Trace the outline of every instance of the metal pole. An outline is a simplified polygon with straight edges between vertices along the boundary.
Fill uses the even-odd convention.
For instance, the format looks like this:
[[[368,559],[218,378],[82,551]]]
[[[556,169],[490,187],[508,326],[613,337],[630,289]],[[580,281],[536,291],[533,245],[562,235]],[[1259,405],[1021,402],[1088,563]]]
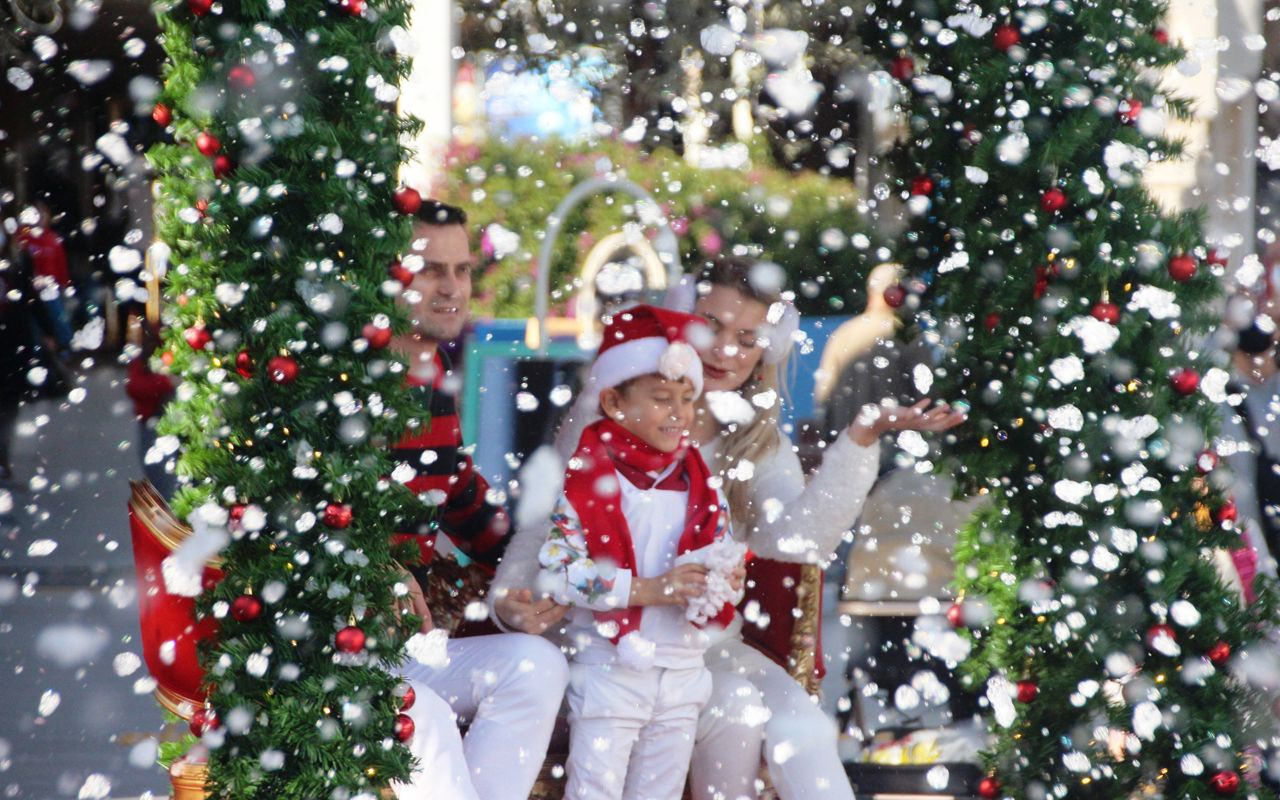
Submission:
[[[539,355],[546,355],[547,348],[546,324],[550,283],[550,265],[554,247],[565,218],[577,205],[590,196],[612,192],[620,192],[631,195],[638,203],[637,214],[644,223],[647,209],[652,209],[653,224],[659,229],[654,241],[654,247],[667,269],[668,285],[673,285],[680,279],[682,272],[678,240],[656,201],[648,191],[631,181],[611,173],[585,180],[573,188],[558,205],[548,218],[548,224],[539,254],[536,279],[536,349]]]

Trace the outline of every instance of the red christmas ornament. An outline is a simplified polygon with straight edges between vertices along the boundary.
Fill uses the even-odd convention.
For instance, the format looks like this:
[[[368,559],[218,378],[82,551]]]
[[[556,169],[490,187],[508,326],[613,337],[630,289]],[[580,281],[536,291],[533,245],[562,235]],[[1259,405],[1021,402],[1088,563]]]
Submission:
[[[1218,641],[1207,653],[1207,657],[1214,665],[1219,666],[1223,665],[1230,657],[1231,653],[1231,649],[1230,645],[1222,641]]]
[[[1209,781],[1211,788],[1220,795],[1227,796],[1235,794],[1240,784],[1240,778],[1237,772],[1230,770],[1225,770],[1214,774]]]
[[[335,645],[338,650],[345,653],[355,653],[363,650],[366,640],[366,636],[363,630],[355,626],[347,626],[337,632],[334,638]]]
[[[391,328],[379,326],[374,323],[368,323],[362,327],[362,335],[373,349],[381,349],[386,347],[390,342],[392,338]]]
[[[1218,508],[1215,512],[1214,516],[1215,520],[1219,525],[1223,525],[1228,522],[1235,522],[1238,518],[1238,508],[1234,500],[1229,500]]]
[[[949,623],[956,628],[964,627],[964,611],[961,603],[957,602],[949,606],[946,612],[946,617]]]
[[[1167,45],[1170,39],[1167,31],[1162,28],[1157,28],[1152,33],[1152,37],[1159,43],[1163,45]]]
[[[1048,190],[1043,193],[1040,200],[1040,204],[1043,210],[1048,213],[1055,213],[1061,210],[1067,205],[1068,199],[1064,191],[1056,187]]]
[[[1168,263],[1168,272],[1172,279],[1178,282],[1184,282],[1189,280],[1196,275],[1197,269],[1197,261],[1193,256],[1184,253],[1171,258]]]
[[[1198,472],[1202,474],[1207,474],[1219,466],[1219,458],[1215,452],[1208,450],[1201,452],[1197,458],[1196,464]]]
[[[1047,291],[1049,284],[1049,278],[1052,273],[1050,269],[1042,266],[1037,266],[1034,271],[1035,277],[1033,285],[1033,299],[1040,299]]]
[[[248,351],[242,350],[235,356],[235,368],[238,374],[243,378],[247,379],[252,376],[253,362],[251,357]]]
[[[251,90],[256,84],[256,75],[248,65],[244,64],[238,64],[230,69],[227,75],[227,81],[230,88],[235,91],[242,93]]]
[[[405,684],[403,694],[400,699],[399,711],[404,712],[412,708],[416,700],[416,693],[411,685]]]
[[[977,792],[979,796],[988,800],[992,800],[999,797],[1001,788],[1000,782],[993,776],[987,776],[980,781],[977,788]]]
[[[214,159],[212,167],[215,178],[222,179],[230,175],[234,167],[232,160],[224,154],[219,154]]]
[[[207,199],[202,198],[195,201],[195,208],[202,218],[206,215],[209,207],[209,203]]]
[[[211,342],[212,338],[209,332],[203,326],[198,325],[187,328],[184,332],[184,339],[193,350],[199,351],[204,349]]]
[[[1209,265],[1214,266],[1226,267],[1228,264],[1228,257],[1216,249],[1209,249],[1205,260]]]
[[[1138,99],[1128,99],[1120,103],[1117,114],[1118,118],[1123,122],[1127,124],[1135,123],[1144,105]]]
[[[1171,378],[1171,384],[1175,391],[1184,396],[1190,395],[1198,388],[1200,380],[1199,374],[1194,370],[1190,368],[1183,368],[1174,374]]]
[[[338,529],[345,529],[350,525],[353,519],[353,513],[352,508],[349,504],[332,503],[328,503],[324,511],[322,521],[328,527]]]
[[[1145,640],[1149,647],[1153,647],[1156,639],[1162,637],[1167,637],[1171,640],[1176,641],[1176,632],[1170,625],[1163,623],[1159,623],[1150,627],[1146,633]]]
[[[416,190],[410,187],[401,187],[395,191],[393,198],[393,202],[398,212],[405,215],[413,215],[418,211],[422,203],[422,199],[420,193]]]
[[[993,37],[993,45],[995,49],[1001,52],[1006,52],[1020,43],[1020,33],[1015,26],[1005,24],[997,27],[994,32]]]
[[[404,743],[413,737],[415,730],[415,724],[412,719],[406,714],[398,714],[393,725],[393,732],[397,740]]]
[[[904,303],[907,296],[907,292],[905,288],[900,285],[895,285],[886,289],[883,294],[885,302],[892,308],[900,308]]]
[[[209,730],[216,729],[219,725],[216,713],[211,709],[202,707],[195,710],[192,715],[189,722],[189,727],[193,735],[199,737]]]
[[[286,356],[274,356],[267,363],[267,374],[272,381],[278,384],[290,384],[296,380],[299,370],[297,363],[293,358]]]
[[[158,103],[153,107],[152,114],[152,118],[159,126],[166,127],[172,123],[172,113],[170,108],[166,105],[162,103]]]
[[[990,332],[994,331],[998,326],[1000,324],[1001,318],[999,314],[995,312],[989,312],[984,319],[984,324],[987,331]]]
[[[908,56],[903,55],[895,58],[890,62],[889,71],[892,77],[901,82],[908,82],[914,75],[914,60]]]
[[[1038,685],[1034,680],[1025,679],[1016,682],[1016,698],[1019,703],[1029,703],[1037,698],[1039,691]]]
[[[923,175],[917,177],[912,180],[910,191],[912,195],[928,195],[932,193],[934,188],[934,181],[928,176]]]
[[[258,618],[263,610],[263,605],[260,599],[247,595],[240,595],[232,602],[231,609],[231,614],[237,621],[244,622],[249,622]]]
[[[198,17],[202,17],[208,14],[212,10],[213,0],[188,0],[188,7],[192,14]]]
[[[363,12],[365,8],[365,4],[364,0],[342,0],[342,6],[346,12],[353,16],[360,16]]]
[[[1119,322],[1121,314],[1119,307],[1113,303],[1107,302],[1098,302],[1093,307],[1090,314],[1096,319],[1114,325]]]
[[[243,504],[234,504],[229,511],[229,519],[233,522],[239,522],[243,517],[246,511],[246,506]]]
[[[398,260],[392,263],[389,269],[389,273],[392,278],[400,283],[403,287],[408,288],[412,282],[415,273],[403,266],[401,262]]]
[[[201,131],[196,138],[196,146],[198,151],[203,155],[210,157],[216,154],[221,149],[221,144],[218,138],[206,131]]]

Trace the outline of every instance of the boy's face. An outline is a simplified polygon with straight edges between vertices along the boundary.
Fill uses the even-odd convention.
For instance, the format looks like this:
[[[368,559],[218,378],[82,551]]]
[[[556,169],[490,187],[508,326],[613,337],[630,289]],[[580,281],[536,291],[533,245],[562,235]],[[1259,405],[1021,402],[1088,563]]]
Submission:
[[[673,452],[678,449],[694,419],[695,391],[690,379],[671,380],[655,374],[641,376],[629,382],[623,387],[605,389],[600,396],[602,409],[605,415],[617,422],[624,428],[658,450],[665,452]]]

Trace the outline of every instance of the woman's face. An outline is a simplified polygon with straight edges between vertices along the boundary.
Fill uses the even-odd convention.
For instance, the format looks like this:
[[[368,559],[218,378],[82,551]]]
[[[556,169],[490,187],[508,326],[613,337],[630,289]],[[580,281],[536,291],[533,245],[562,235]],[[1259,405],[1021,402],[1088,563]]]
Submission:
[[[737,391],[746,383],[759,364],[764,350],[759,333],[765,324],[768,308],[763,302],[754,299],[731,287],[713,285],[708,293],[698,296],[694,311],[706,320],[713,336],[710,346],[699,351],[703,367],[704,391]]]

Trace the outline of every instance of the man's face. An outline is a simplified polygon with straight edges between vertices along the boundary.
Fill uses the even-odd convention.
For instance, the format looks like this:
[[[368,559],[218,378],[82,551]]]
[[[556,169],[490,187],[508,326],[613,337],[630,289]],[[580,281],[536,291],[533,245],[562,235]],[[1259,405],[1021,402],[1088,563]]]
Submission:
[[[440,342],[456,339],[461,333],[468,316],[472,285],[473,259],[465,226],[455,224],[437,225],[418,222],[414,226],[410,249],[402,263],[411,270],[417,266],[414,262],[420,260],[422,265],[401,297],[406,305],[414,331],[425,338]]]

